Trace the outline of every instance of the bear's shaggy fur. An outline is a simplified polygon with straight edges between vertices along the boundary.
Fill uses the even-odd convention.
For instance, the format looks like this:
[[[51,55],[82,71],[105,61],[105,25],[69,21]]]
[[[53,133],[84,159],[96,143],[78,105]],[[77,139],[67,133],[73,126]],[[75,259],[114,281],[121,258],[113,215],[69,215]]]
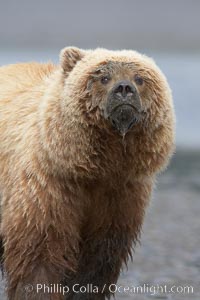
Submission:
[[[99,288],[99,293],[78,294],[71,292],[65,295],[66,299],[104,299],[110,296],[108,285],[117,281],[122,264],[126,263],[133,247],[138,239],[145,209],[150,197],[156,173],[165,167],[173,151],[174,137],[174,117],[171,93],[165,77],[151,59],[133,51],[111,51],[100,49],[84,51],[77,48],[66,48],[60,53],[60,65],[32,63],[12,65],[0,68],[0,181],[1,203],[1,236],[4,248],[3,263],[8,284],[8,295],[10,300],[53,300],[65,299],[62,293],[37,293],[36,284],[66,284],[71,288],[76,283],[83,285],[91,284]],[[127,78],[134,84],[140,97],[144,114],[141,120],[130,129],[124,137],[120,135],[102,113],[110,89],[116,81]],[[102,74],[108,75],[112,78],[107,85],[101,82]],[[34,285],[33,291],[28,293],[24,287],[28,284]],[[144,82],[133,82],[136,75],[141,77]]]

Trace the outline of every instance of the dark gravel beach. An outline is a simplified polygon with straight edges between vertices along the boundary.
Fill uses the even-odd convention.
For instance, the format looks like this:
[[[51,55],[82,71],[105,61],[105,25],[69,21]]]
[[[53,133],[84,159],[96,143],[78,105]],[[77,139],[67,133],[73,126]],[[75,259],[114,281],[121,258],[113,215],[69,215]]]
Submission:
[[[156,293],[136,294],[129,292],[125,293],[117,293],[116,300],[125,299],[129,300],[134,299],[138,300],[153,299],[196,300],[200,299],[200,233],[200,196],[200,153],[179,151],[174,157],[168,170],[159,176],[154,194],[146,216],[141,239],[141,245],[136,246],[133,262],[129,263],[128,271],[124,270],[117,285],[127,287],[149,285],[147,286],[167,285],[167,289],[173,286],[181,287],[188,286],[193,286],[193,293],[187,293],[163,294],[160,292]],[[0,300],[6,300],[3,292],[4,288],[2,282],[0,292]]]
[[[138,286],[146,284],[153,285],[167,285],[169,289],[172,286],[193,286],[193,293],[187,294],[180,293],[172,294],[164,294],[158,293],[154,295],[142,295],[118,294],[116,299],[130,299],[143,300],[151,299],[200,300],[200,294],[200,218],[200,152],[178,152],[172,161],[170,166],[166,172],[159,176],[156,188],[144,223],[141,244],[137,246],[133,262],[129,264],[129,270],[121,275],[119,283],[125,286]]]

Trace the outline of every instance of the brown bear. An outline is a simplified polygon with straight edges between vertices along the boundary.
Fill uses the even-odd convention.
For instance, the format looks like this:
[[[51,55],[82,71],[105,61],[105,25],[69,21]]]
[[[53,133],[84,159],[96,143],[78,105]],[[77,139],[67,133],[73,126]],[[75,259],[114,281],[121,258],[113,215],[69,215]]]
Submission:
[[[111,292],[110,285],[116,283],[122,266],[131,255],[133,247],[138,240],[146,206],[150,197],[156,174],[166,166],[174,149],[174,115],[171,92],[165,77],[156,65],[153,60],[134,51],[111,51],[103,49],[86,50],[70,47],[61,51],[59,66],[51,64],[28,63],[5,66],[0,68],[0,182],[1,204],[1,234],[3,249],[2,265],[6,275],[9,300],[59,300],[66,299],[81,300],[110,298]],[[84,292],[79,291],[79,287],[94,287]],[[68,292],[63,292],[64,286]]]

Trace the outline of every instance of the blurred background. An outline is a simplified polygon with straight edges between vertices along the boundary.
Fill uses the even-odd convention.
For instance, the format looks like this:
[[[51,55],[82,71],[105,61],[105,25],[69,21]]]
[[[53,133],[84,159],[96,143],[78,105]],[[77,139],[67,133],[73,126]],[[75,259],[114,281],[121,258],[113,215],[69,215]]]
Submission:
[[[141,244],[137,246],[133,261],[129,265],[129,271],[123,271],[118,284],[126,285],[160,284],[173,285],[193,285],[193,293],[162,294],[158,292],[154,295],[147,293],[136,295],[124,293],[117,293],[116,299],[135,299],[142,300],[151,298],[162,299],[200,299],[200,173],[200,78],[200,0],[170,0],[166,1],[156,0],[103,0],[99,1],[91,0],[75,0],[71,1],[63,0],[37,0],[33,1],[21,0],[0,0],[0,65],[28,61],[36,61],[45,62],[51,60],[57,64],[60,49],[71,45],[83,48],[90,48],[103,47],[111,49],[134,49],[153,57],[167,77],[173,92],[177,121],[177,151],[167,171],[158,177],[158,182],[146,217],[142,235]],[[4,299],[3,282],[0,291],[0,300]]]

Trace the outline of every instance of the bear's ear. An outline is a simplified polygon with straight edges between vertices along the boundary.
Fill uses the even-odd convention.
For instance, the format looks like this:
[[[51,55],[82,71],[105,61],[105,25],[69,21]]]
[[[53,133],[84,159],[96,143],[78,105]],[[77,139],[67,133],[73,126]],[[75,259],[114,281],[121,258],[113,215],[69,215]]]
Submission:
[[[67,47],[63,49],[62,49],[60,53],[60,64],[64,72],[68,73],[69,72],[73,69],[77,62],[81,60],[85,55],[85,51],[81,49],[74,47]]]

